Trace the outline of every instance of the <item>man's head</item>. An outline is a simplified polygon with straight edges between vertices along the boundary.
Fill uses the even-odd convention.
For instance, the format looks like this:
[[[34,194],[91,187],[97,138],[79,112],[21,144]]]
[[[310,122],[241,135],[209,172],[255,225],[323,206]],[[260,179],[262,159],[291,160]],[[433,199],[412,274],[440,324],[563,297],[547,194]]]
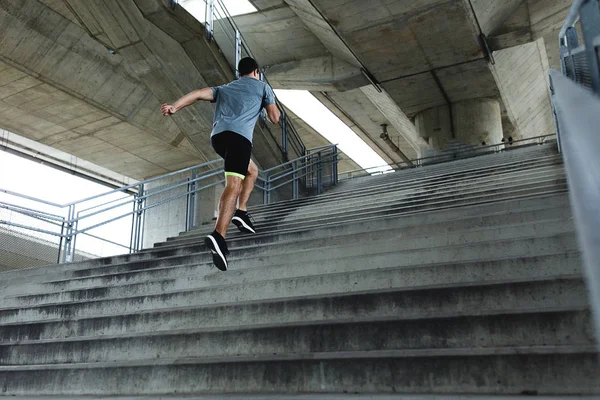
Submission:
[[[258,79],[260,76],[258,69],[259,68],[257,63],[252,57],[246,57],[241,59],[238,65],[238,71],[241,76],[249,76]]]

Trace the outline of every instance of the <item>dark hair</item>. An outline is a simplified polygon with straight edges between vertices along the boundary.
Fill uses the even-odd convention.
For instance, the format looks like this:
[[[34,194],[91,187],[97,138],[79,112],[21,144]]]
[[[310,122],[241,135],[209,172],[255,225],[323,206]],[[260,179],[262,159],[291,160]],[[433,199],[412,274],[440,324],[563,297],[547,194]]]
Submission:
[[[246,57],[241,59],[238,65],[238,71],[241,76],[243,76],[251,74],[251,73],[259,68],[257,63],[253,58],[249,57]]]

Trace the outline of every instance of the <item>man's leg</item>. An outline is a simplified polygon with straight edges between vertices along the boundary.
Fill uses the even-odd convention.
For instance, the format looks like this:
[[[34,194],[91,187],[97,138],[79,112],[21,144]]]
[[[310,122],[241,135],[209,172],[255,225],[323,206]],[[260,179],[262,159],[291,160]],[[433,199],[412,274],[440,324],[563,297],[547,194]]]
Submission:
[[[239,198],[239,204],[238,209],[242,211],[247,211],[247,204],[248,202],[258,176],[258,169],[255,163],[251,159],[248,168],[248,172],[243,182],[242,189]]]
[[[236,209],[236,204],[242,190],[243,180],[238,176],[227,175],[226,178],[226,186],[219,203],[219,211],[215,229],[224,239],[226,236],[228,228]]]

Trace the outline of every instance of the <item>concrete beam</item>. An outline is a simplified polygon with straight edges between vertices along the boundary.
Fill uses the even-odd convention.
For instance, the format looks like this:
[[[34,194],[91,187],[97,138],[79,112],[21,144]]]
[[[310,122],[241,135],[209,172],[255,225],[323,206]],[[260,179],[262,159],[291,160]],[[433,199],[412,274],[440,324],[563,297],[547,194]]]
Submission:
[[[572,1],[564,0],[528,0],[521,3],[503,23],[499,24],[499,20],[493,25],[493,29],[489,32],[488,42],[492,50],[500,50],[528,43],[539,39],[550,34],[558,33],[568,13]]]
[[[543,39],[538,41],[515,47],[508,48],[494,53],[496,64],[490,67],[499,88],[510,119],[514,126],[515,131],[512,138],[525,138],[554,133],[555,128],[552,116],[548,79],[548,57]]]
[[[360,88],[361,93],[368,98],[378,111],[383,114],[391,126],[398,130],[399,135],[397,146],[405,157],[400,156],[392,152],[394,161],[400,161],[407,157],[414,158],[421,156],[421,149],[428,146],[418,135],[414,126],[405,114],[385,91],[379,92],[371,85]],[[357,68],[362,68],[362,64],[344,41],[338,34],[330,23],[310,0],[285,0],[292,10],[303,20],[306,25],[324,44],[333,56]],[[378,137],[381,132],[368,132],[373,136],[370,141],[377,141],[382,140]],[[390,146],[384,143],[385,148]]]
[[[290,62],[269,66],[266,71],[270,82],[274,88],[287,89],[296,89],[316,91],[344,91],[353,89],[370,84],[368,80],[363,74],[360,69],[344,61],[331,56],[325,56]]]

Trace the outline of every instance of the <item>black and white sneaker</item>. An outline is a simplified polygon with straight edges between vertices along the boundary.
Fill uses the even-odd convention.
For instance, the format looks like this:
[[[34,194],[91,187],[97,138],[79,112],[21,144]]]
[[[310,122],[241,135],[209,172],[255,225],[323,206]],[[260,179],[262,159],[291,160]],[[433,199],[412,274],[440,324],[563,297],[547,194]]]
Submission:
[[[246,233],[256,233],[256,232],[250,218],[251,218],[247,211],[242,211],[238,209],[235,213],[232,219],[232,223],[236,225],[241,232]]]
[[[215,231],[209,235],[205,239],[205,243],[212,255],[214,264],[219,270],[223,271],[227,271],[228,266],[227,257],[229,254],[225,240],[218,232]]]

